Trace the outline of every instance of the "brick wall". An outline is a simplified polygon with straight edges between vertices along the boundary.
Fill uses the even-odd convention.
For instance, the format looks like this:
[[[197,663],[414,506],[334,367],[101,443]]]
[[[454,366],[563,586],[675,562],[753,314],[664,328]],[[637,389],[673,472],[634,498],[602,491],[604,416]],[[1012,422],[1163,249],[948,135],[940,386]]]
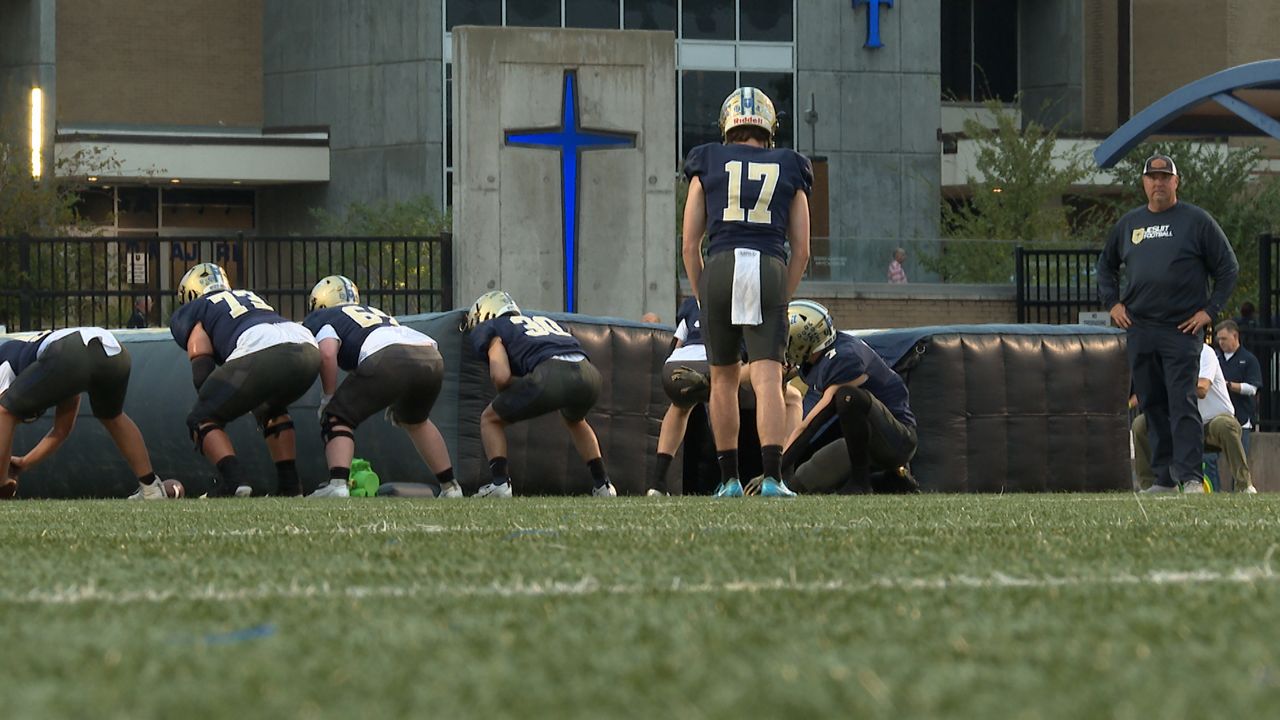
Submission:
[[[57,122],[61,124],[192,125],[205,126],[260,127],[262,123],[262,0],[111,0],[58,0],[56,22],[57,92]]]

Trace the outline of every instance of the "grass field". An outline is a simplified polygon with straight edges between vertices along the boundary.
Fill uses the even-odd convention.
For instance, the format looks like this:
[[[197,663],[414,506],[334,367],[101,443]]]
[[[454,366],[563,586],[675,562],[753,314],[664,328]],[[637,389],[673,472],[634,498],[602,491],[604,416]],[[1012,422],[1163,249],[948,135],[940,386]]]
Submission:
[[[679,717],[904,717],[1131,718],[1267,717],[1280,706],[1280,577],[1273,573],[1280,497],[1187,497],[1138,501],[1134,495],[804,498],[794,501],[679,499],[358,500],[334,501],[17,502],[0,506],[6,562],[0,570],[5,670],[0,712],[6,717]]]

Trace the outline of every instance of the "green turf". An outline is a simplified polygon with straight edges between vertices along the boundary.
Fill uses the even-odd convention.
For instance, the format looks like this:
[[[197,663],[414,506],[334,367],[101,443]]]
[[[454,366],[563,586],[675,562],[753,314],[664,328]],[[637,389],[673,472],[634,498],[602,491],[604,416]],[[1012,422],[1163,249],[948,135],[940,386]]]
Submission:
[[[359,500],[341,501],[16,502],[0,505],[0,525],[7,561],[0,569],[5,717],[654,717],[862,717],[1177,718],[1270,716],[1280,697],[1280,584],[1272,573],[1280,497],[1208,496],[1137,501],[1133,495],[1083,496],[804,498],[795,501],[678,499]]]

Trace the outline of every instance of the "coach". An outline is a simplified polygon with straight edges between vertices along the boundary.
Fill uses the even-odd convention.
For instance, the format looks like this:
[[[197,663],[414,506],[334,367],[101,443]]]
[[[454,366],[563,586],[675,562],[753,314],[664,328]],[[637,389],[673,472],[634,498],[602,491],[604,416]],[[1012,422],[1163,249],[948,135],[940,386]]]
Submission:
[[[1100,298],[1116,326],[1127,330],[1127,352],[1135,389],[1152,437],[1152,466],[1156,481],[1146,492],[1177,491],[1183,483],[1200,482],[1204,436],[1197,406],[1196,383],[1204,329],[1224,309],[1239,275],[1237,259],[1219,224],[1205,210],[1176,198],[1180,175],[1172,158],[1157,154],[1146,160],[1141,181],[1149,203],[1125,214],[1111,231],[1097,265]],[[1121,297],[1120,270],[1124,266],[1125,290]]]

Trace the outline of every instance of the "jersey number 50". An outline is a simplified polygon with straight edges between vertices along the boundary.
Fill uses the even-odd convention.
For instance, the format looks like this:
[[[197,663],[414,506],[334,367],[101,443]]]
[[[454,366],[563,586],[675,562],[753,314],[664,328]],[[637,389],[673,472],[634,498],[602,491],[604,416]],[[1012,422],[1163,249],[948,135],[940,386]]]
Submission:
[[[727,203],[722,216],[723,222],[747,222],[765,224],[771,224],[772,220],[769,208],[778,182],[780,167],[777,163],[764,163],[748,162],[747,167],[747,180],[762,182],[755,206],[749,211],[745,211],[742,205],[743,161],[734,160],[726,162],[724,168],[729,177],[727,191]]]

